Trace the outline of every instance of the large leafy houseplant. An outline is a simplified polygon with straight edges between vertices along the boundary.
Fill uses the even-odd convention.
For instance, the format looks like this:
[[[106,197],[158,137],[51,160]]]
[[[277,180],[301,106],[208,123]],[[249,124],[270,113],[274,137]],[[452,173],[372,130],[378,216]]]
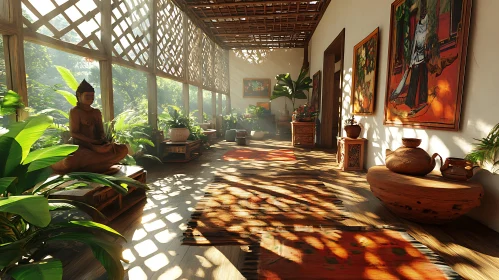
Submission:
[[[288,98],[292,102],[293,110],[295,109],[295,105],[296,99],[307,99],[308,97],[305,91],[311,88],[312,79],[308,75],[308,68],[302,68],[298,78],[296,81],[293,81],[289,73],[284,74],[280,74],[276,76],[277,84],[275,85],[270,99],[273,100],[277,98],[284,97]],[[285,101],[285,109],[287,112],[287,104]]]
[[[15,279],[62,279],[62,264],[59,260],[47,257],[43,250],[52,243],[60,241],[76,241],[89,245],[95,256],[102,264],[107,271],[110,279],[123,279],[124,270],[121,264],[121,246],[115,239],[125,239],[118,232],[102,224],[91,221],[73,221],[55,222],[51,221],[50,211],[77,207],[87,211],[98,211],[94,208],[83,203],[64,199],[52,199],[47,196],[57,187],[72,188],[82,186],[89,182],[97,182],[110,187],[123,194],[127,193],[129,185],[147,189],[146,185],[126,177],[114,177],[98,174],[79,172],[56,176],[48,180],[52,173],[50,165],[63,159],[79,147],[72,145],[59,145],[32,151],[32,146],[52,123],[52,118],[43,114],[29,118],[23,122],[15,123],[7,127],[7,133],[0,136],[0,279],[7,275]]]
[[[466,157],[466,159],[482,167],[483,167],[489,163],[494,174],[497,170],[494,168],[499,164],[499,160],[497,160],[497,153],[499,150],[499,124],[496,124],[491,130],[486,137],[479,139],[474,139],[479,142],[474,143],[474,148]]]

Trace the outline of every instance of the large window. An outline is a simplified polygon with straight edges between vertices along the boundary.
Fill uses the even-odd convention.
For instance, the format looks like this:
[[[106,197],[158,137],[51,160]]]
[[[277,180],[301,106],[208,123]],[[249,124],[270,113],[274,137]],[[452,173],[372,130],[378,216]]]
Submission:
[[[6,91],[7,88],[6,83],[6,67],[4,57],[4,53],[3,40],[0,33],[0,92],[2,92]]]
[[[148,111],[147,86],[147,78],[145,73],[140,71],[135,70],[117,65],[113,65],[112,68],[114,100],[114,112],[115,116],[129,109],[137,110],[137,113],[147,115]]]
[[[212,120],[212,93],[211,91],[203,90],[203,122],[211,122]]]
[[[71,54],[29,42],[25,42],[25,58],[29,108],[36,113],[48,109],[58,109],[64,112],[68,112],[73,107],[58,90],[66,91],[75,94],[75,91],[68,86],[56,67],[59,66],[68,70],[79,84],[85,78],[95,89],[95,99],[93,107],[101,109],[101,107],[99,63],[87,58]],[[69,121],[62,115],[57,113],[53,113],[54,121],[60,124],[65,124]]]
[[[173,105],[178,107],[183,110],[182,92],[183,84],[180,82],[164,78],[159,78],[158,76],[157,81],[158,114],[160,114],[166,110],[167,110],[168,105]]]
[[[190,115],[194,116],[195,119],[198,123],[199,121],[199,116],[198,109],[199,111],[198,102],[198,87],[190,85],[189,86],[189,111]]]

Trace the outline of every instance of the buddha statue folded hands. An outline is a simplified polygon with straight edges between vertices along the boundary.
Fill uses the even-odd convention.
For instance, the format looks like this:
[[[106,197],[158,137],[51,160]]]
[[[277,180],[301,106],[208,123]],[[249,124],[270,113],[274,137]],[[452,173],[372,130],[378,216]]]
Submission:
[[[69,121],[70,133],[74,144],[79,146],[77,151],[63,160],[53,165],[52,168],[56,173],[63,174],[71,172],[83,172],[110,173],[114,170],[111,167],[116,164],[126,156],[129,149],[124,145],[108,142],[105,137],[101,111],[90,106],[94,100],[94,89],[89,83],[83,80],[76,91],[76,95],[78,102],[76,106],[70,110]]]

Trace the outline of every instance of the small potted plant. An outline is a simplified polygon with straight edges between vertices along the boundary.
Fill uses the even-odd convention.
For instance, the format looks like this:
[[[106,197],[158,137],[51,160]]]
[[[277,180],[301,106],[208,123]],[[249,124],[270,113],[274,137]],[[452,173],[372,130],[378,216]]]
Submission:
[[[314,121],[316,116],[318,112],[313,105],[305,104],[304,104],[295,109],[295,110],[292,117],[293,121],[306,122],[310,122]]]
[[[361,127],[354,118],[354,116],[352,116],[344,121],[344,129],[347,135],[347,137],[355,139],[358,138],[361,132]]]
[[[169,114],[171,118],[165,121],[166,126],[169,128],[170,141],[175,142],[186,142],[190,134],[189,125],[189,118],[180,113],[180,109],[172,106],[168,108]]]

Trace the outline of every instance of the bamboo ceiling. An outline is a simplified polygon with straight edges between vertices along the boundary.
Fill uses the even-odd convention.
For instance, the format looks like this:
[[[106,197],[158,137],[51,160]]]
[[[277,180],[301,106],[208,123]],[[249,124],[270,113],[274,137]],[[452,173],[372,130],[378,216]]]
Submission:
[[[278,0],[270,1],[218,0],[174,0],[205,33],[221,46],[228,49],[295,48],[305,48],[330,1],[331,0],[310,0],[292,1]]]

